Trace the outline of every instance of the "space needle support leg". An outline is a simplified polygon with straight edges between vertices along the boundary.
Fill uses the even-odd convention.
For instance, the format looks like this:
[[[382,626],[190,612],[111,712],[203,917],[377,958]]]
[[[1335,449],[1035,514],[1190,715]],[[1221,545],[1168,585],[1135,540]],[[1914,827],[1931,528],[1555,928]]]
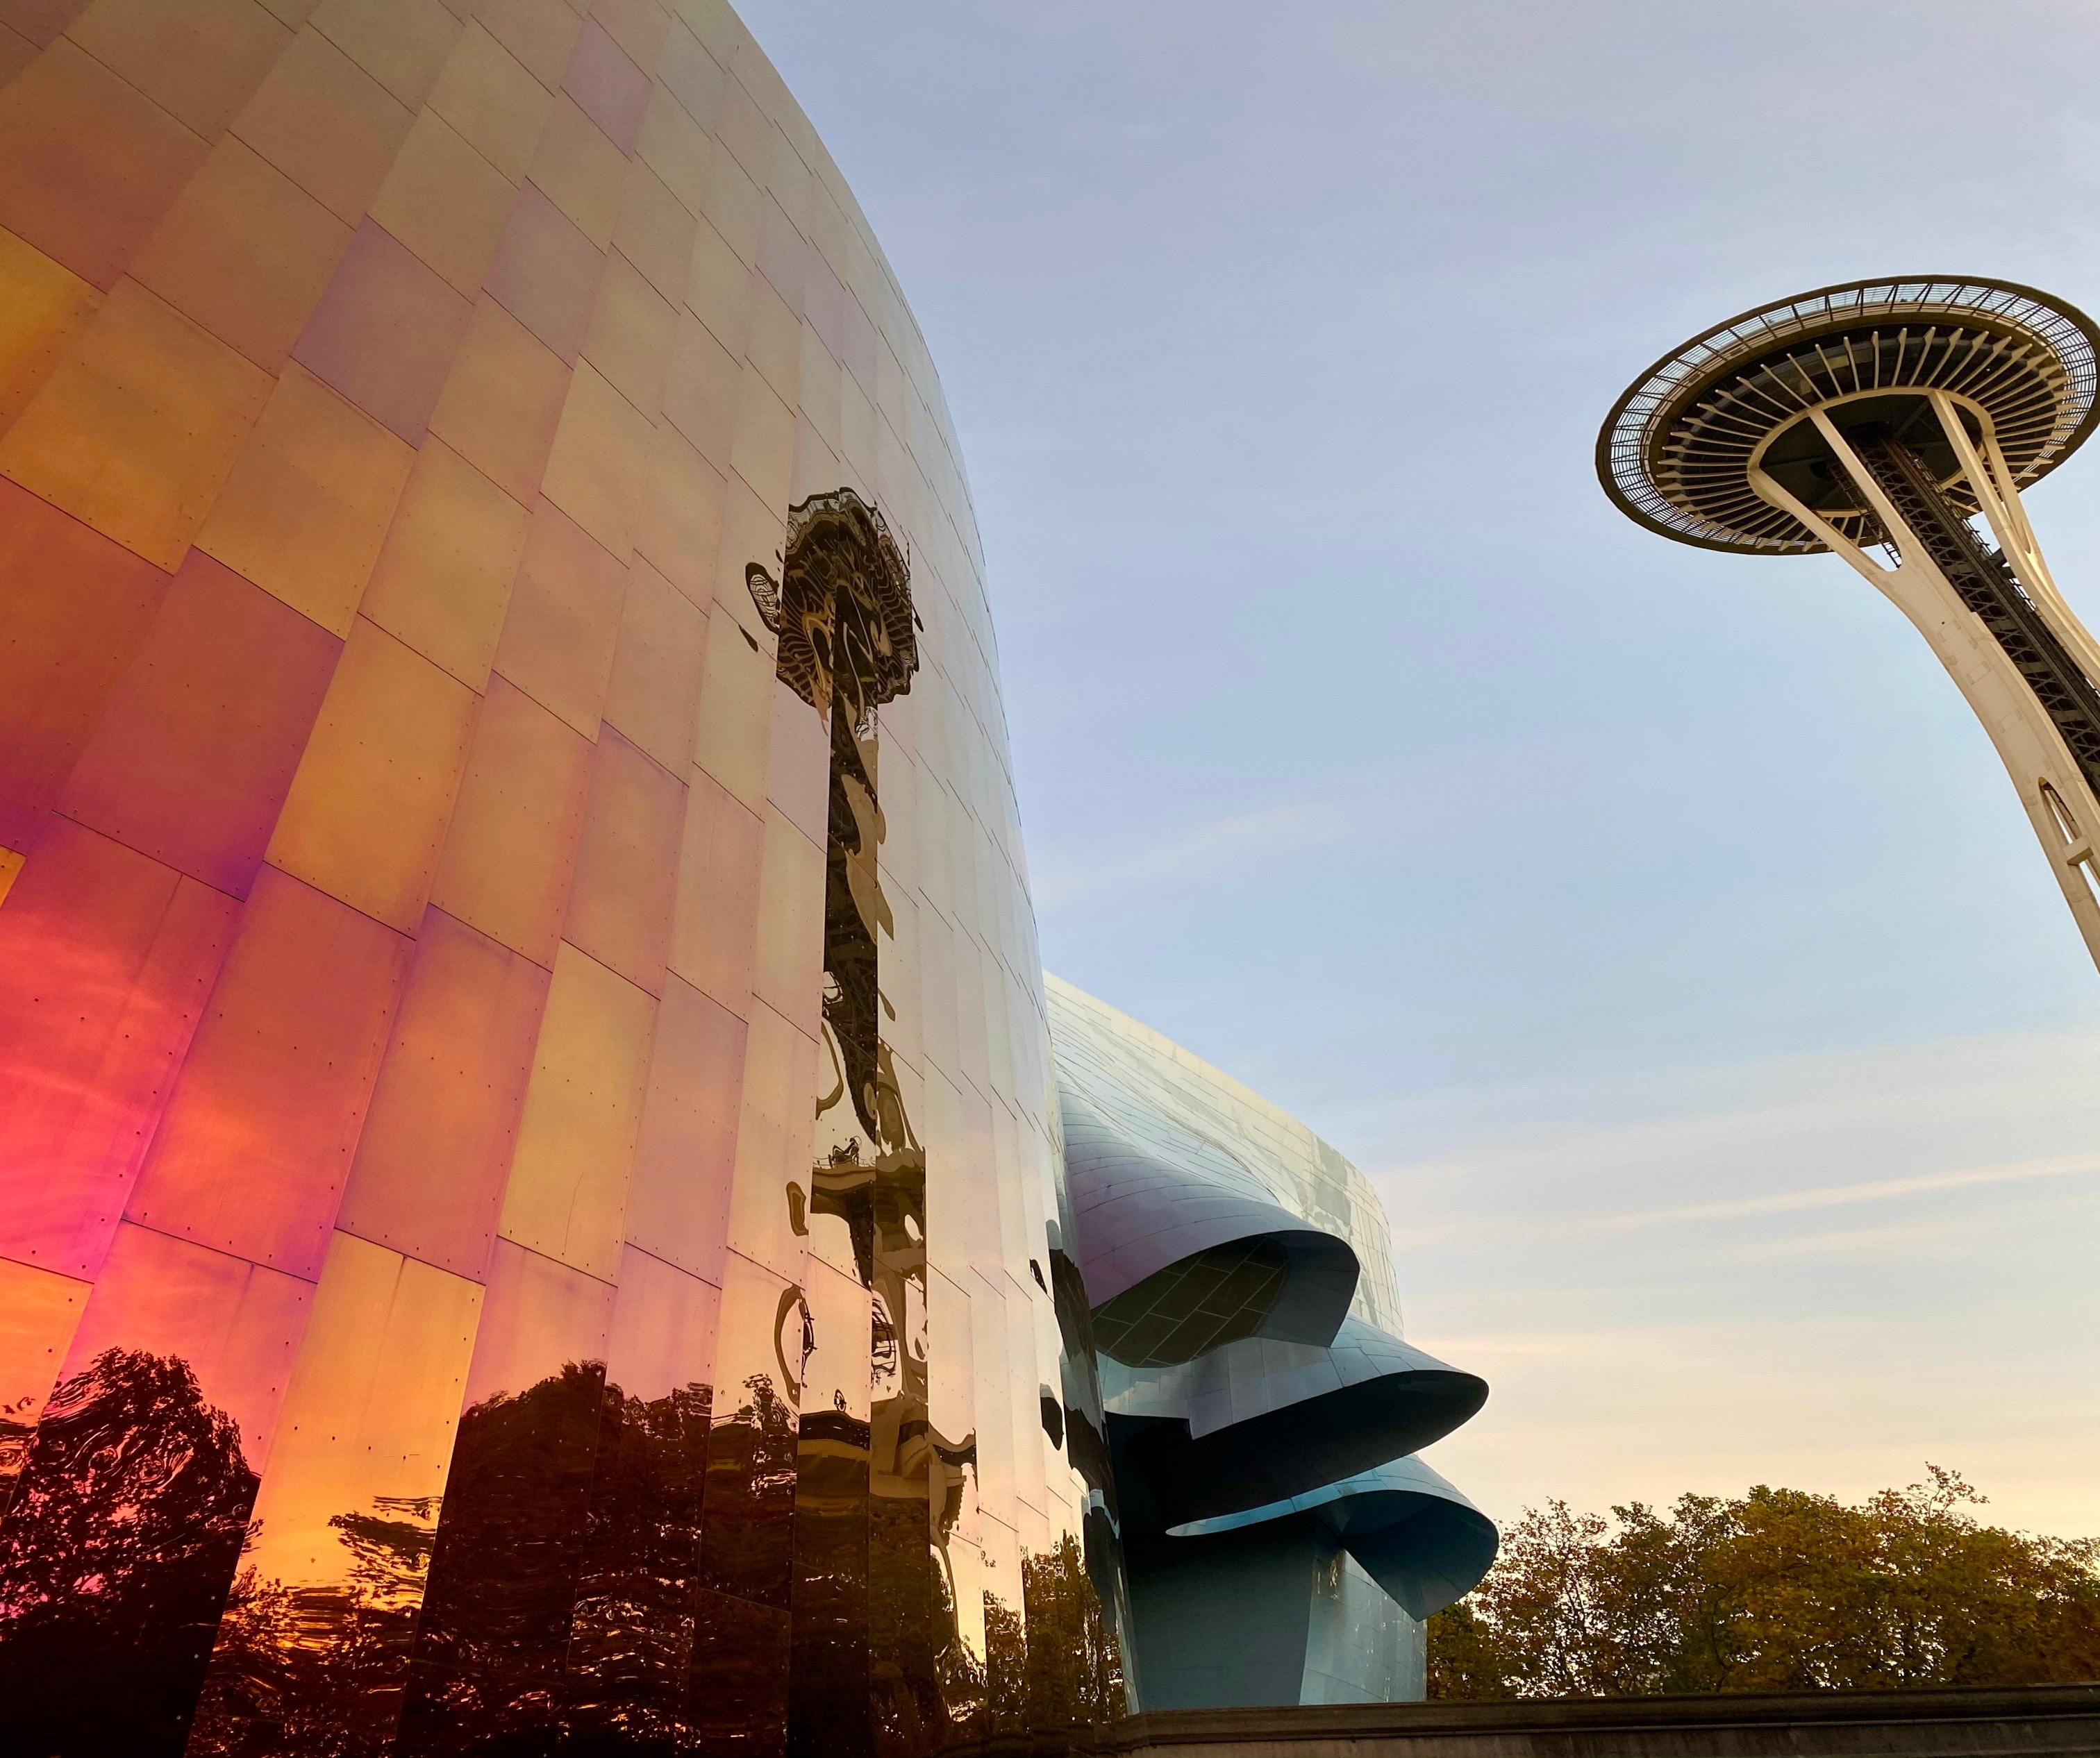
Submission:
[[[1973,613],[1827,412],[1815,408],[1809,414],[1838,462],[1873,512],[1900,559],[1893,569],[1882,565],[1757,464],[1748,473],[1755,493],[1792,515],[1898,606],[1925,637],[1975,711],[2001,757],[2089,954],[2100,964],[2100,857],[2093,839],[2100,825],[2100,803],[2023,680]],[[2027,540],[2007,555],[2038,555],[2016,499],[1999,489],[2010,476],[1990,477],[1951,404],[1941,416],[1961,433],[1957,451],[1981,500],[2005,520],[2005,534],[2025,533]],[[2082,667],[2093,639],[2066,611],[2059,615],[2080,639],[2070,647]],[[2053,607],[2059,602],[2052,587],[2029,596]],[[2067,825],[2049,806],[2050,793],[2070,821]]]
[[[2040,609],[2089,679],[2100,683],[2100,645],[2064,601],[2045,562],[1995,436],[1987,428],[1981,452],[1970,436],[1959,410],[1944,393],[1935,390],[1928,394],[1942,428],[2006,561],[2018,583]]]

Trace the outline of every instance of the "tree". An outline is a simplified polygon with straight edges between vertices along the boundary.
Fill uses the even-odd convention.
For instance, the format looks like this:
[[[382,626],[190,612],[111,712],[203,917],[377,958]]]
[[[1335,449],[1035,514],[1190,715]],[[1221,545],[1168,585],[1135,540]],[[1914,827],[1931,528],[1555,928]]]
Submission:
[[[1685,1494],[1666,1514],[1641,1503],[1612,1508],[1612,1522],[1555,1501],[1529,1511],[1507,1535],[1493,1570],[1475,1593],[1430,1621],[1429,1694],[1443,1699],[1569,1697],[2041,1683],[2100,1678],[2100,1540],[2054,1539],[1982,1524],[1967,1509],[1985,1501],[1956,1474],[1929,1465],[1930,1483],[1882,1491],[1860,1504],[1762,1485],[1733,1500]]]

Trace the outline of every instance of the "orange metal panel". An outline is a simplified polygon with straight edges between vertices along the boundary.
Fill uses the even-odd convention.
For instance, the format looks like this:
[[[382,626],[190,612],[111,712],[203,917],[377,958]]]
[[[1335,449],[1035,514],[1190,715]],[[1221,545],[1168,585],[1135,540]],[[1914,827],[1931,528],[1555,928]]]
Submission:
[[[720,547],[724,487],[721,474],[666,421],[657,425],[651,437],[652,455],[637,527],[635,551],[660,570],[692,602],[704,611],[710,601]]]
[[[68,37],[201,137],[216,140],[292,40],[293,33],[253,0],[95,0],[68,29]]]
[[[293,1707],[302,1741],[335,1744],[384,1736],[398,1712],[423,1584],[421,1562],[435,1527],[483,1293],[479,1286],[339,1233],[333,1243],[285,1399],[280,1429],[254,1512],[258,1531],[241,1562],[250,1584],[222,1620],[214,1667],[229,1688],[206,1689],[189,1749],[254,1749],[283,1731],[283,1710]],[[340,1695],[298,1688],[261,1703],[243,1685],[265,1669],[294,1681],[354,1674],[359,1690]],[[298,1607],[296,1619],[256,1615],[261,1607],[290,1602]]]
[[[461,29],[461,20],[437,0],[323,0],[311,15],[311,24],[411,111],[422,105]]]
[[[4,1516],[25,1458],[30,1434],[63,1366],[90,1289],[89,1283],[0,1258],[0,1406],[10,1426],[0,1445],[0,1516]]]
[[[719,470],[729,469],[740,370],[731,349],[707,325],[688,312],[681,314],[661,394],[662,414]],[[696,249],[696,262],[705,253]]]
[[[545,496],[623,562],[632,553],[651,446],[652,423],[586,361],[577,366],[547,465],[544,486]]]
[[[648,0],[596,0],[591,9],[594,18],[641,68],[656,72],[672,23],[665,11]]]
[[[487,29],[550,91],[557,88],[580,27],[577,15],[561,0],[483,0],[476,14]]]
[[[746,1029],[743,1020],[674,976],[668,977],[660,1007],[627,1214],[626,1237],[629,1244],[709,1280],[721,1277],[743,1077]]]
[[[669,968],[739,1019],[748,1016],[757,954],[759,879],[763,837],[763,822],[699,769],[691,771],[675,900]]]
[[[685,297],[697,221],[657,173],[639,158],[629,167],[622,209],[614,237],[614,247],[635,265],[665,299],[675,306]]]
[[[558,95],[532,161],[531,178],[600,249],[608,249],[617,223],[625,178],[625,160],[621,152],[569,95]]]
[[[220,139],[197,176],[187,186],[134,261],[132,271],[145,285],[266,371],[280,370],[351,237],[342,222],[236,138],[229,136]]]
[[[0,908],[0,966],[10,976],[0,988],[0,1254],[75,1276],[95,1273],[170,1092],[231,938],[239,907],[227,897],[62,818],[51,821]]]
[[[205,1403],[226,1412],[238,1426],[241,1448],[250,1469],[260,1469],[268,1456],[283,1395],[312,1292],[312,1283],[127,1222],[117,1232],[73,1341],[63,1373],[68,1376],[86,1371],[105,1350],[146,1351],[183,1362],[195,1372]]]
[[[730,1249],[792,1280],[800,1280],[806,1250],[805,1236],[796,1225],[809,1201],[819,1047],[767,1005],[755,1002],[748,1023],[727,1236]]]
[[[591,742],[501,676],[492,676],[432,893],[433,903],[540,965],[551,968],[571,882],[593,747]]]
[[[78,275],[11,233],[0,230],[0,433],[3,433],[42,386],[102,301],[98,291]]]
[[[570,372],[561,359],[492,300],[485,297],[479,302],[465,342],[431,417],[431,430],[523,504],[535,500],[567,394]]]
[[[206,156],[207,143],[70,42],[61,38],[0,93],[0,223],[105,292],[116,285],[131,256]]]
[[[707,1490],[703,1509],[701,1579],[704,1587],[737,1599],[784,1609],[788,1606],[798,1403],[805,1355],[805,1308],[793,1283],[732,1253],[726,1262],[720,1314]]]
[[[294,357],[411,445],[420,443],[471,319],[472,303],[392,235],[368,218],[360,226],[293,351]]]
[[[166,589],[167,576],[142,559],[12,483],[0,480],[0,575],[8,587],[0,596],[0,845],[22,850],[36,833],[99,716],[137,649]]]
[[[549,980],[547,971],[434,909],[427,912],[338,1218],[338,1227],[463,1276],[485,1276]]]
[[[494,659],[495,669],[589,738],[598,733],[615,657],[620,622],[629,582],[627,567],[557,507],[543,500],[535,509],[520,569]]]
[[[421,919],[465,764],[479,698],[469,689],[361,617],[352,631],[270,844],[272,863],[406,934],[413,932]]]
[[[636,267],[616,250],[608,255],[583,355],[631,404],[653,424],[657,413],[676,324],[675,309]]]
[[[360,606],[360,613],[477,691],[485,684],[526,539],[528,518],[524,509],[443,442],[432,436],[421,447]]]
[[[674,775],[683,777],[690,762],[708,624],[708,618],[654,568],[638,558],[633,565],[604,713],[606,722],[629,738]]]
[[[686,786],[609,725],[600,729],[562,937],[651,995],[660,993],[665,972]]]
[[[501,237],[516,192],[510,180],[433,110],[420,112],[373,203],[370,215],[470,301],[479,288]]]
[[[413,943],[333,899],[267,868],[254,888],[234,944],[126,1213],[128,1218],[311,1279],[317,1276],[376,1077]]]
[[[170,571],[179,565],[273,387],[269,376],[138,284],[126,279],[86,326],[77,345],[0,443],[0,471]]]
[[[814,842],[770,806],[764,816],[764,837],[758,895],[757,948],[752,991],[804,1035],[814,1038],[819,1030],[823,976],[826,856],[824,844]]]
[[[524,177],[553,98],[552,91],[538,80],[479,22],[470,24],[440,72],[430,99],[430,108],[514,183]]]
[[[706,185],[712,142],[688,110],[667,87],[659,86],[653,93],[645,112],[636,156],[653,170],[686,211],[697,214]],[[675,27],[671,42],[690,41],[690,33]]]
[[[605,263],[604,253],[532,183],[520,187],[495,253],[488,266],[485,283],[487,292],[567,363],[573,366],[589,330],[594,297]]]
[[[297,37],[232,125],[233,132],[348,225],[359,224],[407,134],[412,113],[324,37],[309,28]]]
[[[340,637],[346,636],[414,459],[413,450],[306,371],[295,364],[285,370],[197,537],[199,547]]]
[[[255,874],[343,644],[327,632],[197,550],[192,552],[61,795],[60,810],[217,889],[245,897]]]
[[[596,20],[586,20],[579,33],[563,77],[562,89],[624,155],[633,153],[651,89],[647,76]]]
[[[565,943],[558,951],[540,1028],[498,1229],[501,1236],[602,1279],[615,1275],[656,1011],[655,1000],[644,991]]]

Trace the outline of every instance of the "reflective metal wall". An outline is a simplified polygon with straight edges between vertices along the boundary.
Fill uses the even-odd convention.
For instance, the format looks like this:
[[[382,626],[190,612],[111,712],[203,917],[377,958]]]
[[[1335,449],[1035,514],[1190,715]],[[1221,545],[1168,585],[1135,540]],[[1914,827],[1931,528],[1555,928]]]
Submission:
[[[1112,1486],[1131,1605],[1132,1657],[1145,1709],[1401,1700],[1423,1695],[1423,1620],[1476,1585],[1496,1554],[1495,1528],[1416,1454],[1479,1411],[1486,1385],[1404,1342],[1385,1215],[1370,1180],[1303,1123],[1157,1032],[1055,978],[1048,987],[1070,1209],[1064,1230],[1091,1298]]]
[[[8,1746],[35,1753],[913,1752],[1120,1712],[1118,1583],[1083,1294],[1051,1246],[1061,1199],[1043,1003],[975,527],[939,386],[898,287],[837,170],[733,13],[698,0],[0,0],[0,1686]]]

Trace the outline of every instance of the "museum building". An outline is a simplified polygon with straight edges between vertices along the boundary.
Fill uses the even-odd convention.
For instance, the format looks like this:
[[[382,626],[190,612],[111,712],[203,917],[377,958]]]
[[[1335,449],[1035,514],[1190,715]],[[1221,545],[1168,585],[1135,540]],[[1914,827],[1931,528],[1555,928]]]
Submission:
[[[1494,1531],[1414,1455],[1477,1410],[1485,1387],[1405,1344],[1376,1196],[1305,1127],[1135,1021],[1040,974],[977,532],[940,384],[895,280],[837,169],[738,18],[708,0],[0,0],[0,1687],[10,1747],[42,1754],[928,1753],[976,1741],[1046,1738],[1151,1706],[1394,1699],[1422,1693],[1421,1620],[1480,1578]]]

